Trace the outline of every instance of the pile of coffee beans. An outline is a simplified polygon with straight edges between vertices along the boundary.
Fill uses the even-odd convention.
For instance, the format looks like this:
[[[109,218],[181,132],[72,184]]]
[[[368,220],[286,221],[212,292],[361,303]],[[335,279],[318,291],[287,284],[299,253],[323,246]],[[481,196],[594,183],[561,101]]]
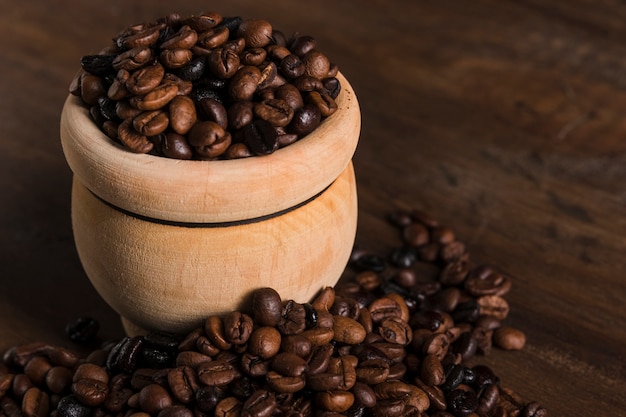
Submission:
[[[70,92],[80,97],[89,108],[93,121],[110,137],[135,153],[148,153],[178,159],[230,159],[269,154],[296,141],[316,129],[322,120],[335,112],[341,85],[337,78],[338,68],[319,50],[313,37],[296,34],[288,37],[265,20],[223,16],[213,12],[187,17],[174,13],[152,22],[132,25],[117,35],[112,44],[97,54],[84,56],[81,61],[82,68],[70,87]]]
[[[390,216],[403,242],[387,257],[356,249],[344,276],[337,286],[323,288],[311,303],[284,299],[272,288],[258,288],[253,294],[249,309],[208,317],[201,325],[184,336],[155,332],[104,344],[82,359],[66,348],[39,343],[17,346],[5,352],[0,370],[0,414],[9,417],[149,417],[267,417],[271,416],[314,417],[356,416],[387,417],[540,417],[548,414],[536,401],[528,402],[502,385],[500,379],[490,367],[467,362],[477,354],[487,354],[493,345],[505,349],[521,349],[525,342],[524,332],[503,324],[510,308],[503,297],[511,287],[511,279],[490,267],[471,264],[465,244],[457,239],[453,231],[418,211],[401,211]],[[73,321],[66,331],[75,341],[92,339],[94,324],[88,319]]]

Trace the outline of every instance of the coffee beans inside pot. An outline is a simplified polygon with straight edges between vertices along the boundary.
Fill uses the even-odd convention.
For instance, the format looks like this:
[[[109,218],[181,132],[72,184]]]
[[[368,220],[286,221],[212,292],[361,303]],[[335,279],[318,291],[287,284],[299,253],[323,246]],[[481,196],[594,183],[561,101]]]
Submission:
[[[466,417],[547,416],[546,410],[536,401],[529,402],[507,388],[491,368],[468,359],[487,354],[494,346],[507,350],[522,349],[527,339],[523,332],[504,323],[509,310],[504,297],[511,287],[511,278],[491,266],[473,265],[466,247],[454,233],[418,211],[400,211],[389,217],[398,230],[399,244],[388,256],[355,249],[350,263],[338,285],[321,289],[313,300],[282,300],[279,289],[259,288],[253,292],[249,308],[207,318],[185,336],[156,332],[103,344],[83,358],[62,347],[37,342],[13,347],[4,353],[0,367],[0,408],[5,416],[54,417],[155,416],[159,417],[258,416],[373,416]],[[97,329],[92,319],[81,318],[68,324],[68,337],[75,341],[94,340]],[[444,250],[452,244],[465,248],[452,256]],[[398,250],[417,254],[398,263]],[[426,235],[416,240],[416,229]]]
[[[341,88],[337,75],[338,69],[318,47],[312,36],[295,34],[289,37],[265,20],[224,17],[217,13],[207,13],[186,17],[174,13],[152,22],[132,25],[114,37],[113,43],[97,54],[84,56],[81,60],[81,69],[70,87],[70,92],[82,99],[94,121],[105,134],[131,151],[179,159],[230,159],[269,154],[280,148],[291,144],[315,130],[325,118],[331,116],[337,109],[336,99]]]

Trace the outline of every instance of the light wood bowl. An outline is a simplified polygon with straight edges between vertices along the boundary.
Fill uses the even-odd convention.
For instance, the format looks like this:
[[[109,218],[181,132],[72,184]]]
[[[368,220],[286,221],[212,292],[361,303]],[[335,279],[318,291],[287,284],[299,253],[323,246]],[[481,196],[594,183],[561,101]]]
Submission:
[[[76,247],[86,274],[103,299],[122,316],[126,331],[133,334],[154,330],[183,332],[198,326],[208,315],[246,309],[247,298],[255,288],[266,286],[274,287],[283,298],[307,302],[323,287],[335,284],[347,264],[356,233],[357,213],[356,183],[351,159],[357,146],[360,129],[360,110],[354,92],[346,79],[339,73],[342,89],[337,99],[338,110],[310,134],[297,142],[266,156],[224,161],[185,161],[132,153],[107,138],[91,120],[87,110],[74,95],[66,99],[61,118],[61,140],[66,159],[74,175],[72,194],[72,221]]]

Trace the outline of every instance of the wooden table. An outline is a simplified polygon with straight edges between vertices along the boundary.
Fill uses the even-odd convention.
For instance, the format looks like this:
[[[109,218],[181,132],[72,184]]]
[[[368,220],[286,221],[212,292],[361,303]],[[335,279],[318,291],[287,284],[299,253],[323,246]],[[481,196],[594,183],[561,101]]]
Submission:
[[[495,351],[479,360],[493,367],[508,387],[543,404],[552,415],[626,415],[626,308],[626,24],[626,6],[618,0],[570,0],[382,1],[338,2],[259,2],[240,0],[213,5],[222,14],[266,18],[288,34],[295,31],[315,36],[321,48],[337,63],[356,89],[363,115],[361,141],[355,157],[360,200],[358,243],[383,252],[397,243],[384,217],[394,207],[422,208],[450,227],[468,244],[474,260],[498,266],[514,279],[508,323],[526,331],[528,343],[522,352]],[[119,338],[123,333],[116,314],[100,299],[85,277],[74,248],[70,219],[70,172],[62,153],[58,136],[60,110],[81,56],[99,50],[120,30],[132,23],[157,19],[171,11],[172,3],[147,1],[15,1],[1,0],[0,29],[0,188],[3,198],[0,207],[0,348],[35,340],[68,345],[63,330],[68,319],[87,314],[100,320],[102,338]],[[179,14],[195,14],[207,8],[206,1],[179,2]]]

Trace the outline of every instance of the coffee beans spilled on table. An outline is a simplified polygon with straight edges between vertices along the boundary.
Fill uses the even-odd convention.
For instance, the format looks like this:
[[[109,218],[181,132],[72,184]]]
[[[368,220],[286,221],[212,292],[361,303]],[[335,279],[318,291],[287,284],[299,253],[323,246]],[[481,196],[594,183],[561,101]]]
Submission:
[[[537,401],[527,401],[505,386],[493,369],[485,365],[468,363],[471,358],[489,353],[493,346],[511,351],[524,348],[525,333],[504,323],[510,308],[504,297],[511,287],[511,278],[489,266],[472,264],[465,244],[456,237],[454,231],[419,211],[399,211],[390,216],[391,223],[398,228],[401,244],[386,257],[356,247],[343,277],[336,286],[323,288],[313,300],[282,300],[278,289],[262,287],[254,291],[248,309],[210,316],[185,336],[156,332],[101,344],[83,358],[66,347],[37,342],[13,347],[4,353],[0,370],[0,414],[9,417],[148,417],[270,416],[315,417],[355,416],[388,417],[547,417],[547,412]],[[80,319],[68,326],[68,336],[74,336],[76,341],[88,340],[81,336],[95,327],[90,319]]]
[[[265,20],[227,17],[212,12],[186,17],[173,13],[154,22],[131,25],[116,36],[112,44],[97,54],[84,56],[81,60],[81,70],[70,85],[70,92],[82,99],[94,121],[106,135],[132,152],[153,154],[178,159],[231,159],[270,154],[279,148],[289,145],[315,130],[323,120],[337,110],[336,99],[342,87],[337,77],[338,68],[318,47],[314,37],[297,34],[288,37]]]

